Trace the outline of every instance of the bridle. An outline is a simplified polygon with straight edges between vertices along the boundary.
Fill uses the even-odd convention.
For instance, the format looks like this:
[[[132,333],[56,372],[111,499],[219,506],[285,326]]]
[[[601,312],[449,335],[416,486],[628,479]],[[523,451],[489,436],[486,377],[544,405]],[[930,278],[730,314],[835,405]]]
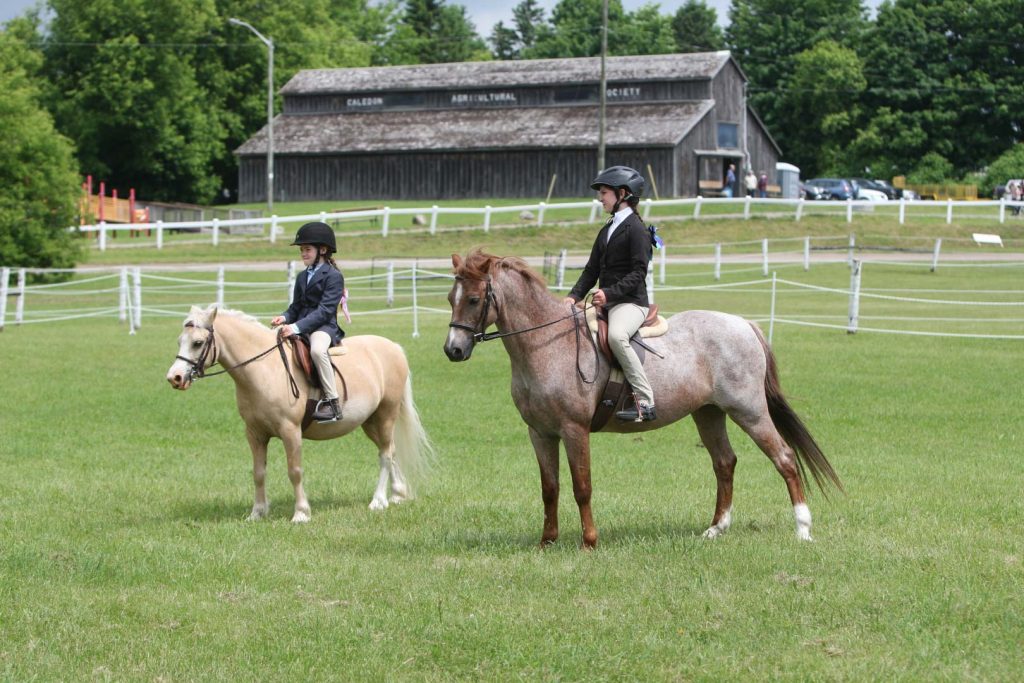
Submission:
[[[572,318],[574,322],[574,326],[576,342],[576,366],[577,372],[583,382],[590,385],[596,380],[600,355],[592,335],[587,331],[587,337],[590,341],[594,351],[595,361],[594,378],[587,380],[580,367],[580,325],[579,316],[583,315],[589,304],[585,304],[585,308],[581,310],[576,305],[572,306],[572,311],[567,315],[541,324],[526,328],[504,332],[497,331],[489,333],[485,332],[489,312],[492,304],[497,312],[498,304],[493,290],[491,277],[487,276],[484,281],[486,285],[484,303],[479,320],[473,325],[457,321],[450,322],[448,327],[465,330],[471,333],[474,344],[501,338],[518,335],[547,327]],[[461,281],[465,279],[461,276],[455,276],[456,280]],[[582,325],[587,326],[585,320]]]
[[[214,329],[212,325],[201,328],[210,332],[197,359],[194,360],[177,354],[176,359],[186,362],[190,367],[187,373],[186,381],[190,383],[201,378],[217,376],[242,367],[262,358],[277,348],[280,352],[280,356],[289,378],[291,392],[294,398],[299,398],[299,391],[287,361],[283,346],[284,342],[283,338],[279,337],[277,343],[268,349],[242,362],[215,372],[207,373],[205,369],[219,362]],[[184,327],[198,327],[192,322],[187,322]],[[207,364],[207,359],[212,352],[212,359]]]

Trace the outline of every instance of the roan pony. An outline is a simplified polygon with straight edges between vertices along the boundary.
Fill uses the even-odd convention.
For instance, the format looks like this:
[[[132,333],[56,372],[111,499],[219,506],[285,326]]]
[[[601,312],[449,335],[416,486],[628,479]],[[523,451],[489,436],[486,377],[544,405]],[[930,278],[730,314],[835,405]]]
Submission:
[[[582,525],[582,546],[595,547],[598,538],[591,511],[590,422],[611,369],[603,357],[597,359],[581,314],[577,315],[549,293],[545,281],[520,258],[495,256],[475,249],[464,259],[453,253],[455,281],[449,294],[452,316],[444,350],[451,361],[468,361],[476,342],[500,336],[511,359],[511,395],[528,429],[540,468],[544,516],[541,546],[554,542],[558,538],[559,441],[564,442]],[[838,476],[780,390],[774,356],[757,325],[742,318],[718,312],[694,310],[672,315],[666,335],[644,340],[664,358],[648,353],[646,367],[656,398],[658,421],[638,423],[611,420],[601,432],[634,432],[660,428],[692,414],[702,440],[711,457],[718,487],[714,516],[703,537],[716,538],[730,527],[735,457],[726,432],[726,415],[739,425],[767,455],[785,481],[793,507],[798,539],[811,540],[811,517],[804,494],[808,468],[822,490],[827,480],[842,490]],[[491,323],[499,333],[483,334]]]
[[[347,396],[343,404],[343,420],[322,425],[314,422],[303,431],[302,424],[310,388],[288,345],[279,346],[277,334],[250,316],[226,309],[191,307],[178,340],[179,352],[166,377],[174,389],[187,390],[195,378],[203,377],[207,368],[219,362],[235,382],[238,410],[246,426],[246,436],[252,452],[255,496],[250,521],[266,517],[269,511],[265,485],[268,442],[272,436],[283,440],[289,476],[295,492],[294,522],[309,522],[311,511],[302,483],[302,438],[321,440],[343,436],[360,427],[378,448],[380,472],[370,509],[379,510],[412,497],[411,478],[421,474],[433,450],[414,407],[408,362],[400,345],[382,337],[369,335],[349,336],[343,341],[348,353],[333,358],[344,378]]]

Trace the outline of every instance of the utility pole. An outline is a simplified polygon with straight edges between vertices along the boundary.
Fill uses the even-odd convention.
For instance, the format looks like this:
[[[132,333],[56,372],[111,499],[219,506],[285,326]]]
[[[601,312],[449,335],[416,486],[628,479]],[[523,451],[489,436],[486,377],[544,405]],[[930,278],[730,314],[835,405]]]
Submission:
[[[273,99],[274,95],[273,81],[274,45],[272,40],[264,36],[250,24],[237,18],[229,18],[228,23],[246,28],[256,35],[266,46],[268,50],[268,78],[267,111],[268,144],[267,153],[267,204],[268,216],[273,216],[274,171],[273,167],[274,159]]]
[[[602,23],[600,69],[600,90],[599,123],[598,154],[598,173],[605,168],[605,147],[607,82],[606,73],[607,40],[608,28],[608,0],[602,0]]]

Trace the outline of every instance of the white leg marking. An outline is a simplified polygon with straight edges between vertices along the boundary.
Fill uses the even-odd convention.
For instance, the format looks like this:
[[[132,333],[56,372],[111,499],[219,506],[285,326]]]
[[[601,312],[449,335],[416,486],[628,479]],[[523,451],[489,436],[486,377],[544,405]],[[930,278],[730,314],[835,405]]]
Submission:
[[[246,521],[257,521],[266,517],[269,513],[269,502],[255,503],[251,512]]]
[[[803,503],[794,505],[794,513],[796,524],[797,539],[805,541],[813,541],[810,533],[811,525],[811,514],[807,505]]]
[[[731,525],[731,507],[727,509],[718,523],[710,527],[704,532],[703,537],[707,539],[713,539],[725,533]]]
[[[372,499],[369,505],[370,510],[378,511],[386,509],[388,505],[387,490],[389,478],[389,470],[387,460],[384,456],[380,456],[380,471],[377,485]]]

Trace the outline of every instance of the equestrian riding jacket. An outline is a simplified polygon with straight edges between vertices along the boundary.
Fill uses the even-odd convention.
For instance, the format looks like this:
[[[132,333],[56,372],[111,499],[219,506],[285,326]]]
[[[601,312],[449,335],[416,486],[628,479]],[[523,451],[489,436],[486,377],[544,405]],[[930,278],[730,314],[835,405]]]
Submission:
[[[300,273],[296,279],[293,292],[292,303],[284,313],[285,322],[297,326],[300,334],[308,338],[313,332],[323,331],[330,335],[333,345],[339,344],[344,336],[344,332],[337,323],[337,314],[344,288],[344,280],[340,271],[324,261],[314,272],[307,284],[307,272]]]
[[[568,295],[579,302],[598,281],[607,299],[607,307],[623,303],[631,303],[644,307],[649,306],[646,280],[648,265],[652,257],[651,234],[635,211],[618,225],[609,238],[608,233],[613,221],[608,222],[600,231],[594,243],[590,257],[578,281]]]

